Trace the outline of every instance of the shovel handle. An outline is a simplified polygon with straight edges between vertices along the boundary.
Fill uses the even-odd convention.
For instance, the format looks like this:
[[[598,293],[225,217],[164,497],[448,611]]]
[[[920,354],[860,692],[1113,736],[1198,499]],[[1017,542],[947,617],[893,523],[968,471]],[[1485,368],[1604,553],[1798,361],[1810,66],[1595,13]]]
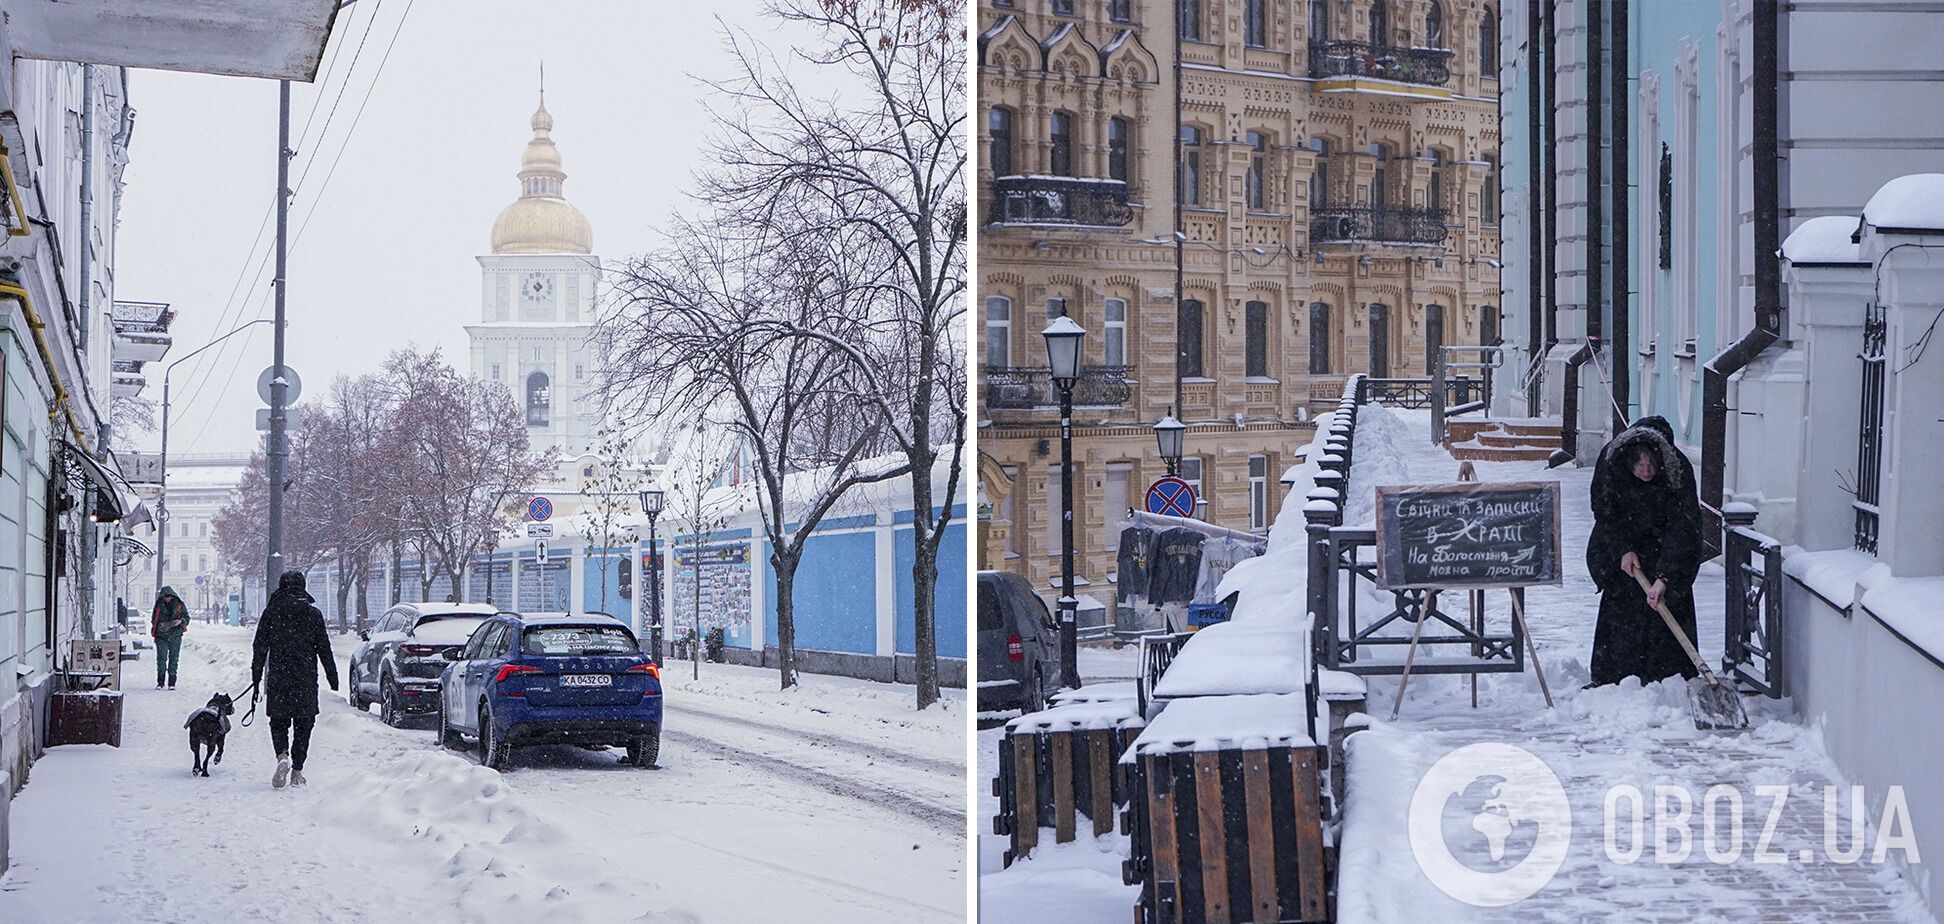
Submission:
[[[1660,603],[1653,607],[1663,619],[1686,653],[1711,686],[1719,683],[1716,677],[1708,667],[1687,635],[1664,604]],[[1641,588],[1644,594],[1649,591],[1651,585],[1637,568],[1630,572]]]

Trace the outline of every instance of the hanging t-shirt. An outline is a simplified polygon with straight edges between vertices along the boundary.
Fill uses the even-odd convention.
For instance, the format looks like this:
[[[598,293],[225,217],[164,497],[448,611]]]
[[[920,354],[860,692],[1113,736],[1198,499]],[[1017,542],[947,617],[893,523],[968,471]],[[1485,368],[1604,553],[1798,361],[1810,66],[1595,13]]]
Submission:
[[[1206,536],[1198,531],[1178,526],[1161,533],[1156,537],[1150,564],[1149,602],[1153,604],[1184,603],[1193,601]]]
[[[1238,541],[1232,538],[1210,538],[1204,543],[1194,598],[1194,602],[1216,602],[1216,590],[1227,572],[1240,562],[1258,556],[1260,548],[1252,544]]]
[[[1153,542],[1155,537],[1153,531],[1144,527],[1127,527],[1120,535],[1117,559],[1116,589],[1119,603],[1123,606],[1135,605],[1146,600],[1150,580],[1149,573]]]

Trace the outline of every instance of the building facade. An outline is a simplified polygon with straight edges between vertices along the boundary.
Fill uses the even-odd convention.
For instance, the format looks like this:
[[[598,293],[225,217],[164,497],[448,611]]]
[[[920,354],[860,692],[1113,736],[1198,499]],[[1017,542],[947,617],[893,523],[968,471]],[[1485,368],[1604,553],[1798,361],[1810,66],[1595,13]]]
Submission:
[[[1347,374],[1424,378],[1437,345],[1490,344],[1498,339],[1498,80],[1496,7],[1475,2],[1160,0],[984,0],[979,4],[978,125],[981,473],[989,516],[980,550],[981,567],[1018,571],[1048,592],[1059,582],[1060,489],[1057,409],[1039,331],[1053,318],[1070,315],[1087,330],[1084,373],[1075,390],[1075,541],[1081,610],[1112,604],[1111,575],[1121,521],[1163,469],[1150,427],[1171,411],[1188,426],[1181,472],[1202,497],[1199,516],[1234,529],[1267,530],[1280,499],[1279,477],[1310,432],[1309,412],[1333,406]]]
[[[262,576],[255,568],[240,576],[225,567],[215,542],[213,523],[218,513],[230,502],[251,462],[248,454],[196,453],[175,453],[168,460],[167,520],[160,526],[168,532],[158,551],[166,558],[162,582],[174,588],[197,618],[227,610],[228,593],[242,590],[246,579],[254,587],[261,586]],[[128,605],[148,615],[158,592],[153,559],[138,558],[136,567],[124,574],[117,592]],[[146,633],[146,621],[135,628]],[[253,595],[253,602],[261,602],[261,593]]]
[[[507,385],[524,414],[533,448],[555,447],[569,460],[589,449],[598,415],[589,397],[595,381],[595,351],[589,344],[595,325],[601,262],[593,252],[591,227],[583,214],[563,198],[564,173],[558,149],[550,136],[554,121],[543,100],[529,122],[533,133],[522,159],[520,196],[500,213],[491,231],[491,254],[478,257],[482,272],[480,323],[468,325],[473,378]]]

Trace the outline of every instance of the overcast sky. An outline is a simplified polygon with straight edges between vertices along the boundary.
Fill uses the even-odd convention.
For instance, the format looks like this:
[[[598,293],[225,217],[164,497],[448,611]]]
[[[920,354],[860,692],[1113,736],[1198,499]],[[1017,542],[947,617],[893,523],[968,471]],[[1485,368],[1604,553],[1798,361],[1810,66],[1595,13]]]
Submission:
[[[678,206],[698,158],[706,116],[695,75],[724,78],[734,72],[717,15],[780,49],[801,33],[781,30],[759,13],[759,1],[571,0],[360,0],[338,19],[318,85],[293,84],[293,143],[321,94],[323,100],[293,162],[287,361],[303,378],[307,398],[318,396],[335,376],[375,370],[391,350],[410,344],[443,348],[453,365],[470,372],[464,324],[479,320],[481,283],[476,256],[487,252],[491,222],[519,192],[516,178],[537,100],[540,64],[546,62],[546,100],[566,173],[565,197],[589,216],[597,254],[610,264],[661,245],[656,228]],[[272,308],[268,255],[275,224],[266,229],[245,274],[252,242],[275,200],[277,82],[137,70],[129,79],[137,113],[121,215],[116,297],[171,302],[177,310],[170,361]],[[261,325],[175,368],[171,452],[248,451],[256,446],[254,377],[271,362],[270,325]],[[163,363],[150,363],[148,397],[161,400]],[[319,134],[341,86],[345,89],[326,133]],[[157,448],[158,432],[137,440],[143,449]],[[353,70],[353,52],[376,16]]]

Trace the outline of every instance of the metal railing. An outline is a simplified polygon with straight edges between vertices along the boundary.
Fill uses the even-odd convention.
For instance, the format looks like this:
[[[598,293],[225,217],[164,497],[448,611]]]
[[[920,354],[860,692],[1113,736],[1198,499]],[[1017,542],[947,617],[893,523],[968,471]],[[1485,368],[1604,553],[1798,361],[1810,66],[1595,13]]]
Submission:
[[[1723,672],[1748,687],[1776,699],[1787,695],[1785,664],[1781,581],[1783,573],[1781,543],[1752,529],[1756,513],[1740,505],[1731,505],[1723,513],[1726,528],[1724,536],[1725,632]]]
[[[1450,63],[1456,52],[1449,49],[1407,48],[1352,41],[1324,41],[1311,44],[1309,54],[1310,77],[1318,79],[1341,77],[1365,77],[1431,86],[1445,86],[1451,79]]]
[[[1382,242],[1432,244],[1442,243],[1448,235],[1446,209],[1393,206],[1369,206],[1365,207],[1326,207],[1311,210],[1311,238],[1313,243],[1350,242]]]
[[[1139,715],[1145,718],[1149,715],[1149,707],[1153,699],[1153,689],[1181,649],[1192,636],[1189,632],[1141,636],[1139,645],[1140,674],[1136,681],[1137,707]]]
[[[1367,656],[1387,649],[1400,651],[1413,644],[1413,634],[1383,633],[1395,623],[1425,623],[1414,643],[1427,653],[1459,646],[1460,654],[1438,657],[1418,656],[1411,669],[1412,674],[1523,672],[1525,644],[1520,622],[1508,618],[1507,631],[1495,633],[1487,628],[1480,591],[1392,590],[1390,610],[1369,614],[1359,612],[1360,581],[1377,588],[1376,530],[1332,525],[1327,516],[1313,516],[1306,510],[1310,540],[1310,607],[1318,616],[1317,660],[1322,667],[1366,675],[1403,673],[1403,660],[1367,660]],[[1444,611],[1438,601],[1447,596],[1469,601],[1468,613],[1460,616]]]
[[[1130,225],[1133,215],[1126,183],[1118,180],[1028,176],[1010,176],[994,178],[991,220],[995,223],[1063,224],[1079,226],[1118,227]]]
[[[1886,369],[1885,345],[1887,334],[1887,321],[1884,305],[1872,303],[1866,309],[1863,348],[1859,356],[1863,364],[1859,426],[1859,460],[1853,507],[1855,512],[1854,547],[1875,555],[1878,549],[1881,490],[1881,462]]]
[[[1023,410],[1056,406],[1060,401],[1048,367],[985,368],[984,406],[993,409]],[[1126,365],[1083,367],[1081,376],[1074,386],[1073,403],[1081,407],[1124,406],[1132,396],[1134,367]]]
[[[1375,378],[1368,379],[1369,401],[1409,409],[1429,409],[1432,404],[1432,379]],[[1445,380],[1445,405],[1451,407],[1487,399],[1486,382],[1465,376]]]

